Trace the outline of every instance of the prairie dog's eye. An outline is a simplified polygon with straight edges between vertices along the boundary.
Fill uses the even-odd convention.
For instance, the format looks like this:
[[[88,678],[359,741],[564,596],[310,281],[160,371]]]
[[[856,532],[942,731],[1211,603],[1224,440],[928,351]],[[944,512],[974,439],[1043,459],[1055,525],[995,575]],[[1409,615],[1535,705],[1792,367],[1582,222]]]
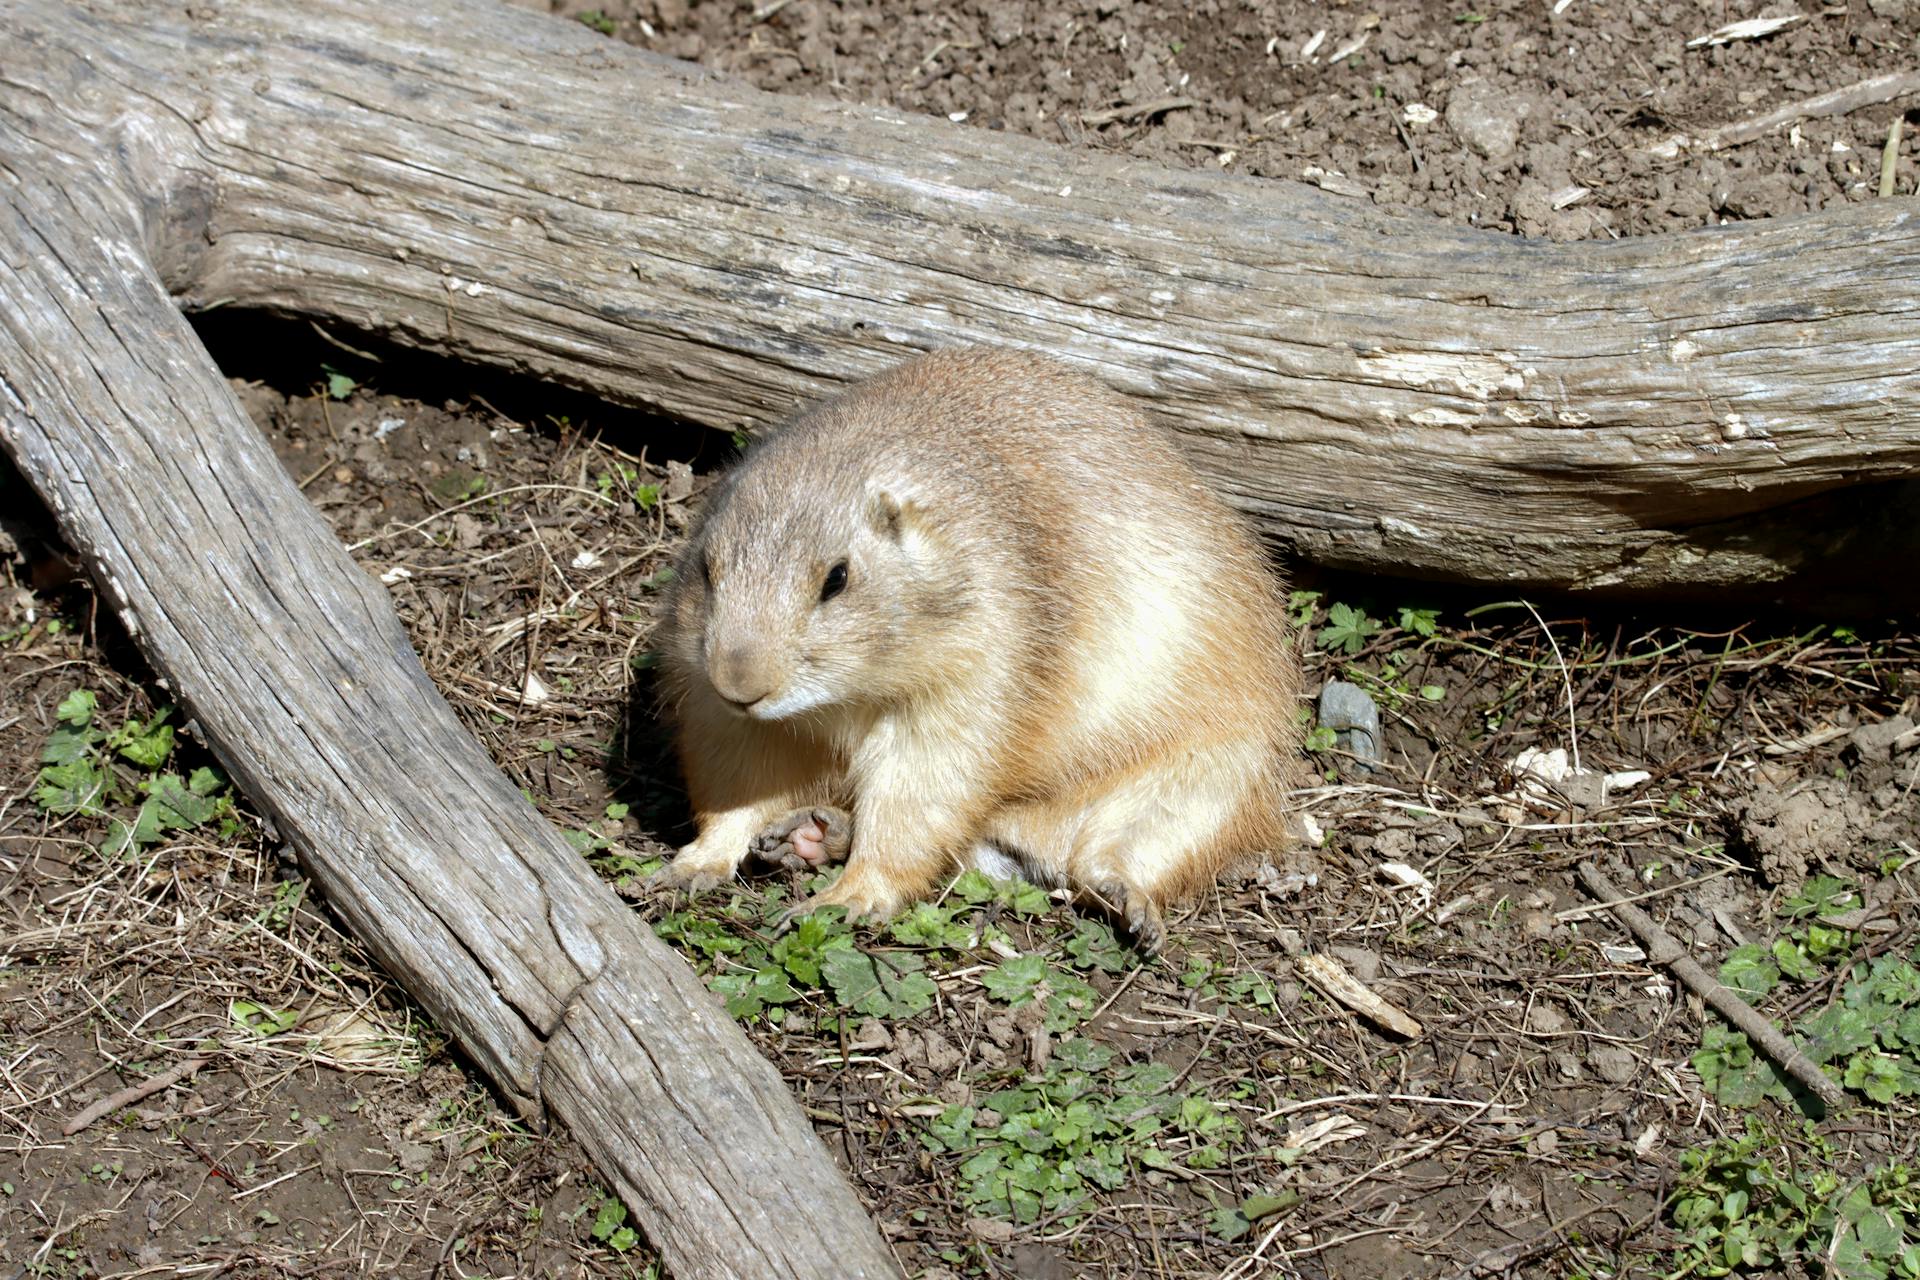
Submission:
[[[845,589],[848,579],[848,563],[843,559],[829,569],[824,579],[820,594],[820,601],[825,602],[840,594]]]

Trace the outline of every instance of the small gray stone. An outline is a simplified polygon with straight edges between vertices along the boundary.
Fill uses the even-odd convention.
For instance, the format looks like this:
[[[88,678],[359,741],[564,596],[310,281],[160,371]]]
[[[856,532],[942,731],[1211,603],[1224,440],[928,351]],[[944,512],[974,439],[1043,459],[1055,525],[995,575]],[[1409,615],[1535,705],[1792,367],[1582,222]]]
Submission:
[[[1614,1084],[1624,1084],[1635,1077],[1640,1064],[1630,1051],[1616,1045],[1603,1045],[1594,1049],[1588,1057],[1595,1071],[1604,1081]]]
[[[1582,772],[1568,777],[1555,785],[1570,804],[1583,809],[1597,808],[1605,802],[1607,793],[1604,774]]]
[[[1520,917],[1522,931],[1530,938],[1541,940],[1551,937],[1559,926],[1553,914],[1542,911],[1528,911]]]
[[[1532,108],[1530,102],[1510,89],[1503,89],[1483,81],[1471,81],[1455,88],[1450,95],[1444,114],[1449,128],[1474,151],[1496,163],[1507,161],[1516,151],[1522,121]]]
[[[1789,211],[1798,203],[1791,184],[1784,174],[1772,173],[1760,175],[1743,176],[1723,190],[1714,193],[1713,202],[1721,212],[1744,219],[1764,218]]]
[[[1325,685],[1319,698],[1318,715],[1320,726],[1334,731],[1338,747],[1354,756],[1364,768],[1373,769],[1383,759],[1380,713],[1373,699],[1357,685],[1332,679]]]

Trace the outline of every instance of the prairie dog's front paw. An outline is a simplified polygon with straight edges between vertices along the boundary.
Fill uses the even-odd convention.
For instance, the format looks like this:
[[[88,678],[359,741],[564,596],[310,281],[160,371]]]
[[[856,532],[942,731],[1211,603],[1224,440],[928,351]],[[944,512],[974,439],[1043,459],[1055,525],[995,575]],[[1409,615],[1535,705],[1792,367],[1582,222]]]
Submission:
[[[753,840],[750,846],[751,856],[790,870],[808,871],[844,861],[851,846],[852,818],[842,809],[822,805],[797,809],[768,824]]]
[[[650,886],[691,895],[703,893],[730,881],[734,875],[739,860],[713,856],[701,850],[697,842],[683,848],[662,868],[648,880]]]

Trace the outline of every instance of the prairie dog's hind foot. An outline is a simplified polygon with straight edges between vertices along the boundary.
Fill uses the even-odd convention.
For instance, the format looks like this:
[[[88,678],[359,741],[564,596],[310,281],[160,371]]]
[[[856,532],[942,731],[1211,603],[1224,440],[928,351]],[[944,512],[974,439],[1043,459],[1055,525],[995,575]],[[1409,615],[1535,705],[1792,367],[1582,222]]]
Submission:
[[[1114,923],[1123,925],[1137,950],[1149,958],[1159,953],[1166,941],[1165,924],[1158,906],[1148,894],[1116,876],[1087,886],[1087,891],[1106,911]]]
[[[852,835],[852,818],[846,811],[832,806],[819,805],[796,809],[769,823],[750,841],[749,852],[751,857],[789,870],[810,871],[845,861],[850,850]]]

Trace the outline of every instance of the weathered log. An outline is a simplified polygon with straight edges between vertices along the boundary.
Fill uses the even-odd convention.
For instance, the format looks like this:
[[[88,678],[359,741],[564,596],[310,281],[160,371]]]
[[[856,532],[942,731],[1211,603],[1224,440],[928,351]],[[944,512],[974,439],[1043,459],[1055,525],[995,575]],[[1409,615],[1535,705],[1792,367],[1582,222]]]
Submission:
[[[806,397],[928,345],[983,339],[1045,348],[1091,367],[1181,428],[1207,475],[1288,547],[1329,566],[1622,595],[1835,582],[1851,563],[1910,604],[1920,588],[1884,573],[1894,551],[1859,530],[1864,518],[1914,543],[1906,489],[1873,486],[1920,474],[1920,228],[1910,199],[1646,240],[1553,245],[1460,228],[1287,184],[1184,171],[830,101],[774,98],[540,16],[470,0],[390,7],[365,0],[164,6],[32,0],[1,9],[0,119],[89,167],[114,164],[142,204],[150,248],[183,306],[253,305],[334,320],[728,429],[767,423]]]
[[[686,966],[600,882],[465,734],[426,676],[380,585],[354,565],[247,419],[148,262],[138,226],[167,194],[101,181],[99,156],[31,141],[8,115],[0,132],[0,441],[48,501],[127,626],[236,780],[291,842],[334,909],[527,1118],[564,1120],[632,1207],[679,1278],[897,1276],[891,1255],[780,1079]],[[15,74],[11,42],[0,80]]]

